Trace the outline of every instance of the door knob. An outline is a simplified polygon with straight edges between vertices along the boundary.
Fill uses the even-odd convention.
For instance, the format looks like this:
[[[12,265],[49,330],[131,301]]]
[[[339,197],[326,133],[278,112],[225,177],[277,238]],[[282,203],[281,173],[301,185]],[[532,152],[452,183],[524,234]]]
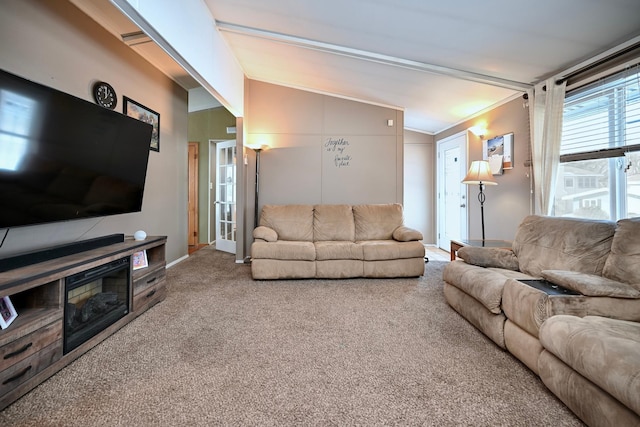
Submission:
[[[465,206],[466,208],[466,204],[461,204],[460,207],[464,208]]]

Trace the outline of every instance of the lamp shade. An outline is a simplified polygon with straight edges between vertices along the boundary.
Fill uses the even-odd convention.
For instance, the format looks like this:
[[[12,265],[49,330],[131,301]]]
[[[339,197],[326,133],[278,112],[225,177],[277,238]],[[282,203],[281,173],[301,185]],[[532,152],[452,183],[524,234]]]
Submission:
[[[468,184],[476,184],[495,185],[499,184],[494,180],[491,170],[490,166],[488,161],[473,161],[471,165],[467,174],[461,183]]]

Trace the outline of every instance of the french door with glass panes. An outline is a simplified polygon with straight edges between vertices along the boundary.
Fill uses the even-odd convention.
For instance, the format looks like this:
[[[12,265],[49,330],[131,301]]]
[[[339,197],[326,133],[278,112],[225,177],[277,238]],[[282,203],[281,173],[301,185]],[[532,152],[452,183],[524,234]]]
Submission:
[[[216,249],[235,254],[236,250],[236,233],[237,229],[236,222],[236,140],[216,143],[217,162],[216,169],[216,219],[215,223],[216,233]]]

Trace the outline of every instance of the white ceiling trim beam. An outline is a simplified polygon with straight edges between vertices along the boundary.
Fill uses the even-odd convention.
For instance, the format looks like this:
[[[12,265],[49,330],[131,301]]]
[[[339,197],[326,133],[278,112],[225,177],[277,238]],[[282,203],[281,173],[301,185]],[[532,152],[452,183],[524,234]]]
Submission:
[[[149,0],[110,0],[110,2],[135,24],[176,62],[180,65],[202,86],[208,91],[235,117],[242,117],[244,113],[244,73],[222,36],[210,24],[211,15],[203,2],[181,2],[177,3],[165,2],[163,7],[158,7],[157,1]],[[200,44],[195,45],[192,40],[193,34],[199,35],[207,43],[204,47]],[[180,28],[191,28],[192,33],[185,34]],[[193,16],[198,16],[194,21]]]
[[[252,80],[285,87],[293,89],[300,90],[321,95],[324,95],[342,99],[366,104],[406,112],[406,108],[401,106],[385,103],[373,101],[328,91],[311,88],[271,79],[265,79],[255,78],[251,76],[247,76]]]
[[[142,31],[136,31],[138,32],[127,33],[121,35],[122,41],[128,46],[135,46],[141,44],[151,43],[154,41]]]
[[[269,40],[288,45],[364,60],[429,73],[448,76],[518,91],[526,91],[531,88],[532,84],[514,81],[472,72],[391,56],[304,38],[221,21],[216,21],[216,25],[219,30],[224,32]]]

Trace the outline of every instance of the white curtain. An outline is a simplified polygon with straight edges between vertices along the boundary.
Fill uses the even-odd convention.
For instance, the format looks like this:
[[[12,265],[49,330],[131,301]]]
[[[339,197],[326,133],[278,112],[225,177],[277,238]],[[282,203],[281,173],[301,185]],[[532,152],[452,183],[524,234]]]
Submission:
[[[550,215],[553,206],[559,161],[563,111],[566,83],[556,84],[555,79],[551,78],[544,82],[540,83],[528,91],[530,123],[530,137],[532,149],[532,160],[534,183],[535,204],[534,213],[542,215]],[[542,89],[546,85],[546,91]]]

